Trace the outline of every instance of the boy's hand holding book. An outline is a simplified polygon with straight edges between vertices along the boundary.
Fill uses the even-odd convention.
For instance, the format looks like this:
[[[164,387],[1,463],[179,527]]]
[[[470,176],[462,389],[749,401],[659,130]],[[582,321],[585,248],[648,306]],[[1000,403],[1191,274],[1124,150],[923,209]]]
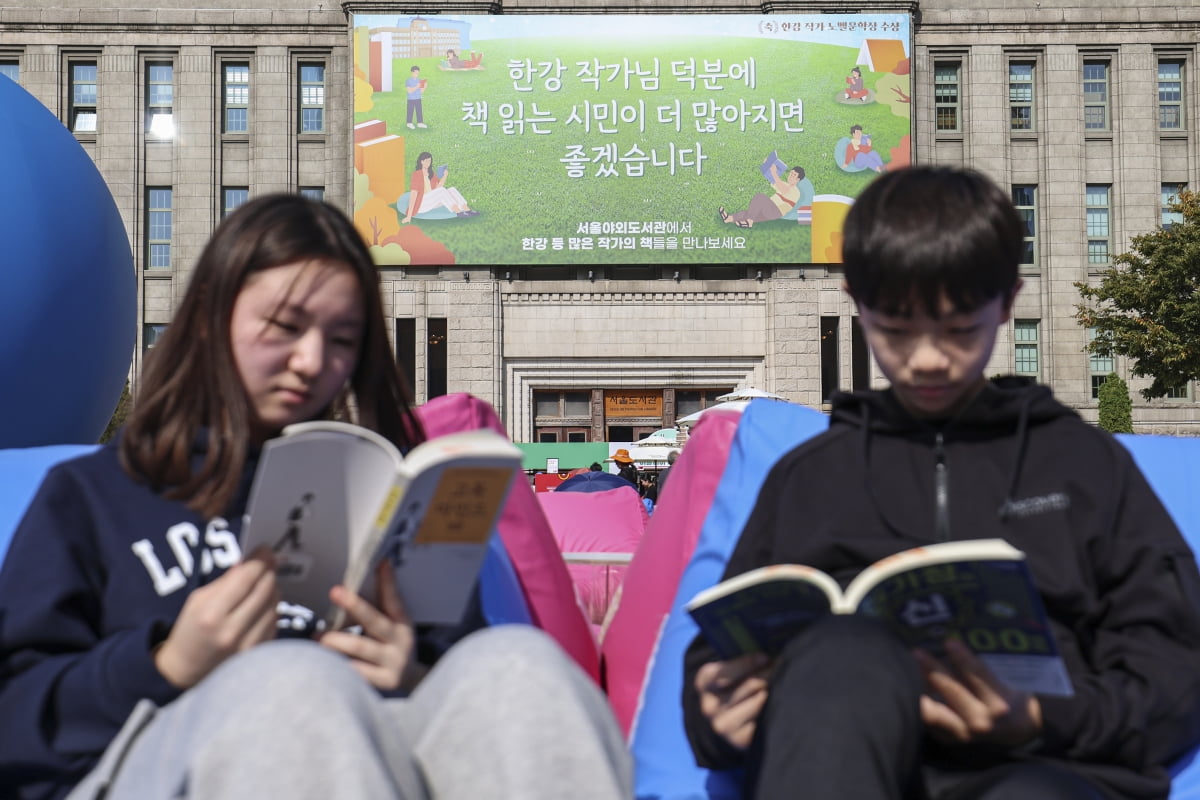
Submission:
[[[768,683],[772,666],[771,659],[764,652],[754,652],[726,661],[711,662],[702,666],[696,673],[695,685],[700,697],[701,710],[708,719],[714,731],[735,747],[743,750],[749,747],[754,735],[758,718],[765,704],[768,694]]]
[[[951,638],[945,642],[945,658],[939,659],[920,649],[913,650],[925,680],[927,691],[921,698],[921,714],[926,727],[939,740],[955,744],[988,743],[1007,749],[1018,748],[1037,738],[1042,729],[1041,707],[1037,697],[1029,692],[1012,689],[995,677],[973,651],[959,640]]]

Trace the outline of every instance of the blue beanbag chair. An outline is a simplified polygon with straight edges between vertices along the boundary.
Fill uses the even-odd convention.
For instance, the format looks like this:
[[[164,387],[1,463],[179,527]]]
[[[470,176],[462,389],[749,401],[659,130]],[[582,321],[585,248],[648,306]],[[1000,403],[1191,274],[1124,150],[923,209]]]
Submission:
[[[1129,451],[1174,520],[1194,552],[1200,551],[1200,485],[1200,438],[1121,434],[1116,437]],[[1177,761],[1170,770],[1173,777],[1170,800],[1200,800],[1200,748],[1196,748]]]
[[[98,445],[61,444],[36,447],[0,449],[0,564],[2,562],[16,528],[48,470],[59,462],[92,452]]]
[[[686,798],[734,799],[740,797],[740,775],[734,772],[712,771],[696,766],[684,729],[681,703],[683,656],[698,630],[683,607],[695,593],[718,582],[770,468],[793,447],[827,428],[828,418],[823,413],[804,406],[777,402],[753,402],[746,408],[733,439],[721,479],[691,559],[682,576],[647,674],[640,708],[631,732],[631,748],[635,761],[635,789],[638,800],[682,800]]]

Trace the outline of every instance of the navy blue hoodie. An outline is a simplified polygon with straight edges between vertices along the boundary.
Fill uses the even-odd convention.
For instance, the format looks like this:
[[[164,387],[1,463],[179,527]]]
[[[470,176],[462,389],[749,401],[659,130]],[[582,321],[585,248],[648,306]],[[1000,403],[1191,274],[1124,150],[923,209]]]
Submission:
[[[163,706],[180,694],[155,669],[151,649],[165,638],[190,591],[215,579],[241,558],[238,535],[256,459],[250,458],[242,477],[242,487],[227,513],[211,520],[131,479],[119,464],[117,446],[111,443],[91,454],[59,464],[49,472],[16,531],[0,572],[0,797],[30,800],[64,796],[95,764],[141,697]],[[451,634],[440,628],[420,638],[419,648],[426,663],[480,622],[473,620]],[[198,442],[194,458],[202,457],[203,442]]]
[[[805,563],[823,569],[844,585],[865,566],[900,550],[941,540],[1001,537],[1026,552],[1076,691],[1074,698],[1041,697],[1044,729],[1035,757],[1060,762],[1122,798],[1165,798],[1170,782],[1163,765],[1200,740],[1200,579],[1192,553],[1125,448],[1054,400],[1048,388],[1007,378],[987,385],[957,418],[936,427],[905,413],[890,391],[836,395],[829,430],[786,453],[771,470],[727,566],[725,578],[771,563]],[[683,702],[688,733],[699,764],[712,767],[736,766],[742,757],[714,733],[701,713],[693,681],[698,668],[716,656],[699,638],[687,653]]]

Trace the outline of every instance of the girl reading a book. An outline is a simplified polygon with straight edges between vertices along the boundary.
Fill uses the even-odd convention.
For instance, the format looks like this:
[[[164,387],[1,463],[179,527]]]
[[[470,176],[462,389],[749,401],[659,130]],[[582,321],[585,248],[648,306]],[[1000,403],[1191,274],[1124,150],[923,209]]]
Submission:
[[[418,157],[416,169],[411,177],[408,207],[401,224],[408,224],[415,215],[439,208],[447,208],[459,217],[477,216],[478,212],[470,209],[464,197],[456,188],[445,186],[448,166],[435,171],[432,155],[428,152],[421,152]]]
[[[350,220],[331,206],[295,195],[270,195],[246,203],[219,224],[200,257],[174,321],[147,358],[134,410],[115,442],[51,469],[16,531],[0,573],[0,785],[11,798],[352,798],[566,797],[628,798],[632,779],[622,739],[598,689],[542,632],[527,626],[502,626],[479,631],[467,620],[454,631],[414,629],[386,563],[380,568],[378,605],[338,585],[329,594],[357,625],[358,631],[325,631],[315,639],[277,640],[277,631],[295,627],[279,616],[273,554],[265,549],[243,554],[239,546],[241,519],[260,446],[291,423],[320,418],[341,418],[374,429],[405,451],[423,438],[388,344],[377,271]]]

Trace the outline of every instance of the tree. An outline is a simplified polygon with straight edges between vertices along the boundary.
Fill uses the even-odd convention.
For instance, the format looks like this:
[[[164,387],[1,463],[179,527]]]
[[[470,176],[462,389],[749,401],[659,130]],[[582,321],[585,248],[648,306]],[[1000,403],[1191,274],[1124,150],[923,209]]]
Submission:
[[[1087,346],[1088,352],[1103,356],[1122,355],[1133,359],[1131,374],[1152,379],[1151,385],[1140,393],[1147,399],[1165,396],[1170,390],[1184,387],[1189,381],[1200,378],[1200,194],[1183,190],[1169,209],[1182,213],[1182,222],[1134,238],[1131,252],[1115,256],[1112,266],[1102,272],[1099,285],[1075,284],[1085,302],[1077,305],[1076,320],[1095,331],[1095,337]]]
[[[1098,398],[1099,426],[1111,433],[1133,433],[1132,422],[1132,404],[1126,382],[1114,373],[1110,373],[1099,387]]]
[[[100,443],[107,443],[111,440],[120,426],[124,423],[132,404],[129,381],[126,380],[122,393],[111,418],[100,438]]]

